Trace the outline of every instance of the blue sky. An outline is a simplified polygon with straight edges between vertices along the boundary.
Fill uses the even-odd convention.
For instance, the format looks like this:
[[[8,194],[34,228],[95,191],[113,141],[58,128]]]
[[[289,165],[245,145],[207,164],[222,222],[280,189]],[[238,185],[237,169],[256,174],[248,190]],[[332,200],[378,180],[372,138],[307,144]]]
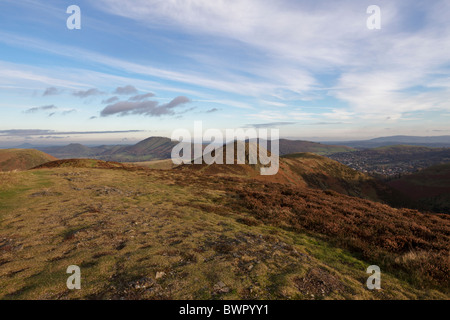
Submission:
[[[317,140],[352,140],[394,135],[450,135],[450,2],[445,0],[422,1],[382,0],[323,1],[209,0],[164,1],[142,0],[53,1],[1,0],[0,6],[0,145],[6,146],[24,142],[35,144],[98,143],[132,143],[150,136],[169,136],[177,128],[193,129],[194,121],[203,120],[203,128],[279,127],[282,137]],[[370,30],[366,27],[367,7],[373,3],[381,7],[381,30]],[[68,30],[66,8],[77,4],[81,9],[81,30]]]

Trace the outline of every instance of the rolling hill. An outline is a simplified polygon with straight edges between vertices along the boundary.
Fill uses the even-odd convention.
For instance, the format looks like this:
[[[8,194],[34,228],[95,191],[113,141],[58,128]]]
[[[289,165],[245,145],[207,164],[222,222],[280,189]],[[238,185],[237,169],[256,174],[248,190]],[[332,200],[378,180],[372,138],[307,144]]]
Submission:
[[[280,158],[278,174],[274,175],[264,176],[260,174],[261,163],[249,164],[249,149],[257,150],[257,146],[256,142],[246,142],[246,164],[220,164],[183,165],[176,168],[176,170],[188,171],[210,175],[232,176],[255,179],[261,181],[281,183],[301,187],[306,187],[338,192],[347,195],[390,204],[391,206],[402,207],[410,204],[409,200],[401,194],[384,183],[331,159],[312,153],[297,153],[284,156]],[[226,155],[226,148],[223,152],[223,162],[225,163]],[[236,142],[234,145],[236,151]]]
[[[58,159],[43,152],[37,150],[27,149],[4,149],[0,151],[0,171],[25,170],[30,169],[41,164]]]
[[[395,209],[383,204],[318,189],[233,176],[204,174],[181,170],[156,170],[124,167],[95,160],[71,160],[57,162],[32,170],[8,174],[9,181],[0,178],[0,221],[2,228],[0,243],[0,299],[297,299],[449,299],[449,275],[448,254],[450,221],[447,215],[432,215],[406,209]],[[367,266],[377,263],[383,271],[382,290],[368,291],[365,286]],[[66,290],[67,268],[70,264],[80,266],[82,273],[82,290]],[[313,155],[291,156],[290,161],[315,162]]]
[[[327,155],[340,152],[348,152],[356,150],[347,146],[331,145],[308,141],[296,140],[280,139],[279,141],[280,155],[284,155],[296,153],[314,153],[320,155]],[[270,149],[270,142],[268,145],[268,149]]]
[[[178,142],[172,142],[171,139],[162,137],[151,137],[133,145],[129,146],[123,145],[106,145],[95,147],[89,147],[79,144],[72,144],[61,147],[50,147],[38,148],[61,159],[86,158],[93,158],[108,161],[131,162],[139,161],[162,160],[170,158],[172,149]]]
[[[450,214],[450,163],[433,166],[412,174],[405,175],[400,178],[389,181],[388,184],[393,188],[400,191],[412,200],[419,203],[417,204],[421,209],[436,212]]]
[[[93,158],[108,161],[131,162],[139,162],[170,159],[173,147],[179,143],[164,137],[150,137],[134,145],[129,146],[119,145],[107,145],[95,147],[89,147],[78,144],[71,144],[67,146],[59,147],[49,147],[37,148],[40,150],[50,154],[60,159],[83,158]],[[313,142],[294,140],[280,139],[280,153],[281,155],[299,152],[310,152],[322,155],[326,155],[338,152],[344,152],[353,151],[354,149],[344,146],[339,146],[327,145]]]

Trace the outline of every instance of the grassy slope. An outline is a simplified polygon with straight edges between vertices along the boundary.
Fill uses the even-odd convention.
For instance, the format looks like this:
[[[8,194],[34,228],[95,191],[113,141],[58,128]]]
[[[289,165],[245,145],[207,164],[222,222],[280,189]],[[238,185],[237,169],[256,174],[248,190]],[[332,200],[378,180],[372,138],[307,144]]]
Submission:
[[[0,151],[0,171],[25,170],[29,169],[47,162],[56,160],[56,158],[45,153],[37,150],[29,149],[5,149]]]
[[[254,181],[255,186],[246,185],[246,181],[238,179],[188,175],[177,171],[102,169],[65,167],[4,174],[8,178],[0,179],[0,298],[7,299],[29,298],[52,299],[91,298],[160,299],[228,299],[232,298],[307,299],[388,299],[449,298],[438,291],[415,287],[385,272],[382,277],[382,292],[372,292],[365,289],[366,269],[374,261],[364,261],[345,250],[329,244],[321,236],[311,235],[271,223],[261,223],[252,211],[243,207],[237,195],[265,187]],[[72,264],[80,266],[82,271],[82,290],[69,291],[65,286],[67,276],[65,269]],[[329,196],[318,191],[316,202]],[[164,277],[156,279],[156,272],[166,272]],[[241,193],[235,188],[243,188],[247,192]]]
[[[175,165],[171,159],[167,159],[169,160],[156,160],[152,161],[136,162],[132,162],[131,164],[138,166],[147,167],[145,168],[164,170],[169,170],[177,166],[178,165]]]
[[[392,187],[400,191],[409,197],[419,202],[424,209],[444,213],[450,213],[450,163],[430,167],[413,174],[407,175],[389,182]]]
[[[343,194],[385,203],[398,207],[409,201],[395,190],[371,177],[348,167],[338,162],[322,156],[312,153],[297,153],[283,156],[280,160],[280,167],[278,173],[273,176],[261,176],[257,165],[250,166],[248,165],[186,165],[178,167],[177,170],[185,170],[198,173],[225,176],[231,176],[253,178],[261,181],[282,183],[294,185],[301,187],[309,187],[324,190],[332,190]]]

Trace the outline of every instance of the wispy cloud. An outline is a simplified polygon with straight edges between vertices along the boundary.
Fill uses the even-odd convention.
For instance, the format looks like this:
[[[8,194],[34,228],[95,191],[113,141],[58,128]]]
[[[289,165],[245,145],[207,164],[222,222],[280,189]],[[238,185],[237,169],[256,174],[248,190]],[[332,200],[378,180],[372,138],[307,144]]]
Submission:
[[[129,98],[129,101],[140,101],[156,96],[152,93],[147,93],[145,94],[137,95]]]
[[[50,110],[59,109],[54,105],[45,105],[47,106],[36,107],[30,108],[23,112],[28,113],[35,113],[41,111],[46,111]]]
[[[12,129],[10,130],[0,130],[0,136],[30,136],[53,135],[80,135],[101,134],[124,133],[129,133],[146,132],[143,130],[133,130],[111,131],[60,131],[40,129]]]
[[[251,124],[248,124],[243,127],[263,128],[275,128],[277,127],[291,125],[296,124],[296,122],[272,122],[270,123]]]
[[[74,109],[69,109],[71,110],[66,110],[61,113],[63,116],[73,113],[74,113],[78,110]]]

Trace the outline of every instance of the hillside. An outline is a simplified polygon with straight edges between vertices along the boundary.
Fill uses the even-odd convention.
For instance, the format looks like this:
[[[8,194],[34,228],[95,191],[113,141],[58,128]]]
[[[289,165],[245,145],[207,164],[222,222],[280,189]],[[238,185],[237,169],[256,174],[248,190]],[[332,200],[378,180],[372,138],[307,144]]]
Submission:
[[[37,150],[27,149],[4,149],[0,151],[0,171],[26,170],[47,162],[57,160],[56,158],[45,153]]]
[[[0,179],[0,224],[3,230],[0,245],[0,299],[445,299],[449,298],[448,257],[450,221],[447,216],[422,214],[412,210],[399,210],[377,203],[341,195],[335,192],[234,177],[203,175],[177,170],[161,170],[139,169],[68,167],[65,161],[59,166],[7,174],[7,179]],[[366,267],[377,263],[383,271],[382,291],[370,291],[365,288]],[[66,267],[77,264],[82,270],[82,290],[66,290]]]
[[[170,159],[172,148],[179,143],[171,140],[172,139],[161,137],[150,137],[134,145],[130,146],[125,146],[116,150],[103,152],[100,156],[102,159],[106,160],[125,161],[129,162],[134,161],[142,161],[157,160]]]
[[[392,187],[398,190],[407,196],[412,200],[418,202],[419,207],[425,210],[442,213],[450,214],[450,163],[445,163],[447,164],[438,165],[427,168],[413,174],[405,175],[400,178],[389,181],[388,184]]]
[[[278,174],[271,176],[262,176],[260,173],[261,164],[249,165],[248,159],[249,155],[248,151],[250,147],[256,148],[256,142],[246,143],[246,164],[222,165],[213,164],[211,165],[204,164],[200,165],[182,165],[175,169],[211,175],[232,176],[254,179],[267,182],[274,182],[303,187],[307,187],[325,190],[332,190],[339,193],[385,203],[389,204],[396,207],[401,207],[410,204],[411,201],[398,192],[382,182],[331,159],[312,153],[297,153],[284,156],[280,158]],[[224,163],[226,156],[226,149],[223,153]]]
[[[171,150],[177,143],[168,138],[158,137],[151,137],[133,145],[128,146],[124,145],[106,145],[95,147],[89,147],[79,144],[72,144],[61,147],[45,147],[39,149],[61,159],[88,158],[98,159],[108,161],[130,162],[158,160],[169,159],[171,155]]]
[[[66,167],[71,168],[93,168],[112,169],[116,168],[125,169],[131,169],[136,167],[130,164],[124,164],[116,162],[107,162],[102,160],[90,159],[65,159],[59,160],[49,162],[33,167],[33,169],[41,169],[58,168],[62,168]]]
[[[371,174],[385,176],[394,176],[412,172],[438,164],[450,161],[450,148],[432,148],[421,146],[396,145],[343,153],[338,153],[328,156],[331,158],[355,169],[359,171]]]
[[[330,145],[314,142],[298,140],[279,139],[280,155],[284,155],[296,153],[314,153],[320,155],[327,155],[340,152],[347,152],[354,151],[354,149],[350,147],[346,146]],[[270,141],[268,147],[270,150]]]

